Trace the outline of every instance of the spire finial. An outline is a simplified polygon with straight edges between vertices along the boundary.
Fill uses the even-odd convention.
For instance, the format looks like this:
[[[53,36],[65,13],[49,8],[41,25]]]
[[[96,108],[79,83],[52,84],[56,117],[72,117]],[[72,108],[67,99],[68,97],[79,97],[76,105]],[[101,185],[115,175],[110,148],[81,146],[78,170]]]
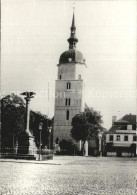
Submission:
[[[78,43],[78,38],[77,40],[75,32],[76,31],[75,22],[75,17],[74,13],[75,7],[73,3],[73,15],[71,29],[70,27],[71,31],[70,38],[68,39],[69,45],[69,49],[74,49],[76,46],[77,41]]]
[[[73,14],[75,10],[75,3],[73,3]]]

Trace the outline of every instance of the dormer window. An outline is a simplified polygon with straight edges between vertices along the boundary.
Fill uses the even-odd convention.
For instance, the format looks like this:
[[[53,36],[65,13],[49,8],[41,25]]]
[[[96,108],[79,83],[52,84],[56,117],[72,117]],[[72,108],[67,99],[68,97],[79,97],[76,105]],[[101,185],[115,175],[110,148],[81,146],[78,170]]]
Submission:
[[[127,126],[127,130],[132,130],[132,125],[130,124],[128,125]]]

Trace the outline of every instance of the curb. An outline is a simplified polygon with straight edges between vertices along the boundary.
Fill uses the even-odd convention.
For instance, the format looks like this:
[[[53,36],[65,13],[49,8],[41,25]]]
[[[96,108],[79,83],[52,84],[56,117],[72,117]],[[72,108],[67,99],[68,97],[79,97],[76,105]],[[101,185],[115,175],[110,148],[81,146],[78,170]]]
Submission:
[[[17,163],[22,163],[35,164],[41,164],[45,165],[43,164],[52,165],[61,165],[61,163],[54,163],[43,161],[28,161],[30,160],[27,161],[23,160],[25,161],[14,160],[10,160],[0,159],[0,162],[8,162],[6,163],[10,162]]]

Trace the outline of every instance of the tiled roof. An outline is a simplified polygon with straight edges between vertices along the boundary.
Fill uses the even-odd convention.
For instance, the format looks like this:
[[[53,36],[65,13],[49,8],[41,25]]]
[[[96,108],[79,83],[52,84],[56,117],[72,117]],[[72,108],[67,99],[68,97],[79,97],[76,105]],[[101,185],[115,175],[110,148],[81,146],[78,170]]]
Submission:
[[[128,114],[130,115],[125,115],[122,119],[129,122],[131,124],[136,124],[136,115]]]
[[[127,126],[127,124],[131,124],[135,126],[136,122],[136,115],[134,115],[128,114],[130,115],[126,115],[114,123],[114,126],[111,127],[107,133],[116,133],[116,130],[126,130]]]
[[[110,133],[116,133],[116,131],[118,128],[118,126],[114,125],[116,126],[112,126],[107,133],[107,134]]]
[[[123,123],[128,124],[129,122],[125,120],[120,119],[114,123]]]
[[[115,124],[121,123],[122,125],[122,123],[125,124],[136,124],[136,115],[133,115],[129,114],[122,117],[122,118],[115,122]]]

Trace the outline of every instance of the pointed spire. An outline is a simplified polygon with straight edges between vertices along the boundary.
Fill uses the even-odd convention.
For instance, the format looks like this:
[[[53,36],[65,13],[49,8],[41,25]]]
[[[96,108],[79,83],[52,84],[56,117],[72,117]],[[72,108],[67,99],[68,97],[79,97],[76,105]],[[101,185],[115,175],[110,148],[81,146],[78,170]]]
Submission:
[[[78,38],[77,40],[75,32],[76,31],[75,22],[74,7],[73,6],[73,12],[72,25],[70,29],[71,31],[70,38],[68,39],[69,45],[69,49],[73,49],[76,48],[76,43],[78,42]]]
[[[73,9],[73,14],[72,23],[72,27],[70,28],[76,28],[75,25],[75,18],[74,11]]]

